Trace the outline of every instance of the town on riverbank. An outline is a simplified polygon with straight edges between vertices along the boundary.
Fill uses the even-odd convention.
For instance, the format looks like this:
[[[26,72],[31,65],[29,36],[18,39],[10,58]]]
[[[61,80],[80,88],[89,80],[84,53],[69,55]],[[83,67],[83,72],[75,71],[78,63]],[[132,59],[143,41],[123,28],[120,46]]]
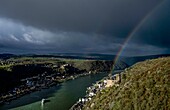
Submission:
[[[118,71],[118,72],[112,75],[110,75],[106,77],[105,77],[101,80],[96,82],[96,83],[91,86],[87,88],[86,93],[86,94],[83,98],[79,98],[79,100],[69,109],[72,110],[82,110],[84,106],[87,102],[91,101],[94,96],[99,92],[103,92],[101,91],[109,87],[115,86],[119,86],[119,85],[121,81],[121,72],[123,71]],[[93,105],[94,104],[90,105],[93,106]]]

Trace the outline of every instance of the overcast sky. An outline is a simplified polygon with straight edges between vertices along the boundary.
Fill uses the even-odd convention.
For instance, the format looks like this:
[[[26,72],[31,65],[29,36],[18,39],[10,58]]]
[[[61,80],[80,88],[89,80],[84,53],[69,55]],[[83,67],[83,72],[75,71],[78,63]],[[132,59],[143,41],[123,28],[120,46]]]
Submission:
[[[168,0],[0,0],[0,53],[40,53],[44,54],[55,53],[101,53],[116,54],[120,50],[127,38],[131,33],[134,33],[125,48],[122,54],[125,55],[140,55],[157,54],[170,53],[170,1]]]

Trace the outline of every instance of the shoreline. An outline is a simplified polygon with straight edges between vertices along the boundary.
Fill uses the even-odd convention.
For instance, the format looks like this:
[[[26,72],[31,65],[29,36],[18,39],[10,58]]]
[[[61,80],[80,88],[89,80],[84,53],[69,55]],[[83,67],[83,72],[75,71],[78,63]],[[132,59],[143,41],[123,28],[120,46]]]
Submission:
[[[74,75],[68,76],[63,77],[65,78],[57,79],[58,78],[51,80],[53,81],[50,81],[45,84],[44,83],[40,85],[36,86],[38,85],[34,86],[36,85],[32,86],[28,87],[29,86],[25,87],[23,86],[25,85],[22,85],[14,88],[18,88],[15,91],[15,93],[10,93],[8,90],[8,93],[1,96],[0,99],[0,105],[2,105],[7,104],[13,100],[15,100],[23,96],[31,93],[36,91],[40,91],[44,89],[47,89],[54,86],[57,86],[62,83],[66,81],[73,80],[77,78],[93,74],[103,73],[102,72],[94,73],[93,72],[91,73],[85,72],[87,73],[82,73]]]
[[[98,81],[96,81],[96,83],[91,86],[87,88],[86,93],[86,94],[83,98],[79,98],[79,100],[73,105],[72,106],[69,110],[81,110],[87,102],[91,100],[97,93],[103,91],[101,90],[108,88],[106,87],[110,87],[114,85],[117,86],[119,86],[119,84],[121,81],[121,79],[117,80],[117,78],[115,80],[115,77],[120,77],[119,78],[121,77],[121,72],[124,70],[122,70],[115,71],[115,74],[113,74],[111,79],[109,77],[110,76],[105,77],[102,79]],[[110,84],[110,81],[112,80],[114,83]]]

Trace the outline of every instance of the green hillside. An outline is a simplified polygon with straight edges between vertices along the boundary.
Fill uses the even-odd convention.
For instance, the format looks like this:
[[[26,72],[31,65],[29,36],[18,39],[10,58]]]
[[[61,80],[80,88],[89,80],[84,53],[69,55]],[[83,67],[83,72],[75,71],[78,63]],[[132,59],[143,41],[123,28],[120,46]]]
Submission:
[[[40,76],[45,73],[46,73],[47,76],[54,76],[60,79],[62,79],[63,76],[68,78],[73,76],[80,75],[86,75],[86,73],[90,73],[107,72],[111,70],[113,63],[113,61],[103,60],[92,60],[72,59],[64,59],[49,57],[48,58],[42,57],[19,57],[17,58],[13,57],[15,58],[4,59],[0,59],[0,87],[1,87],[0,91],[0,95],[1,97],[1,93],[5,93],[5,94],[12,89],[16,88],[18,86],[22,85],[22,81],[20,80],[33,77]],[[119,70],[119,69],[123,69],[128,67],[129,66],[125,63],[121,61],[119,61],[115,68]],[[63,65],[70,65],[65,67]],[[9,82],[10,80],[10,84]]]
[[[119,86],[117,87],[114,86],[106,89],[99,93],[94,97],[93,97],[91,101],[86,103],[85,107],[84,105],[84,110],[170,110],[170,57],[165,57],[167,58],[161,58],[152,60],[148,60],[143,62],[140,62],[127,69],[123,72],[121,74],[121,82]]]

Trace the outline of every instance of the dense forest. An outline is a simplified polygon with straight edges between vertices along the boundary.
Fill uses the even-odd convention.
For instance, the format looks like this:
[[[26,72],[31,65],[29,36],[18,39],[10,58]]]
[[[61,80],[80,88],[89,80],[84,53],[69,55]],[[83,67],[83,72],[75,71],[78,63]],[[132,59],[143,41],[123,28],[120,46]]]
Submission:
[[[121,73],[121,82],[118,87],[113,85],[113,86],[103,90],[93,97],[91,101],[86,103],[83,110],[129,110],[127,109],[134,110],[157,110],[155,109],[162,110],[169,110],[170,108],[170,57],[166,57],[164,58],[160,58],[152,60],[147,60],[143,62],[139,62],[132,66],[132,67],[125,69],[125,71]]]

